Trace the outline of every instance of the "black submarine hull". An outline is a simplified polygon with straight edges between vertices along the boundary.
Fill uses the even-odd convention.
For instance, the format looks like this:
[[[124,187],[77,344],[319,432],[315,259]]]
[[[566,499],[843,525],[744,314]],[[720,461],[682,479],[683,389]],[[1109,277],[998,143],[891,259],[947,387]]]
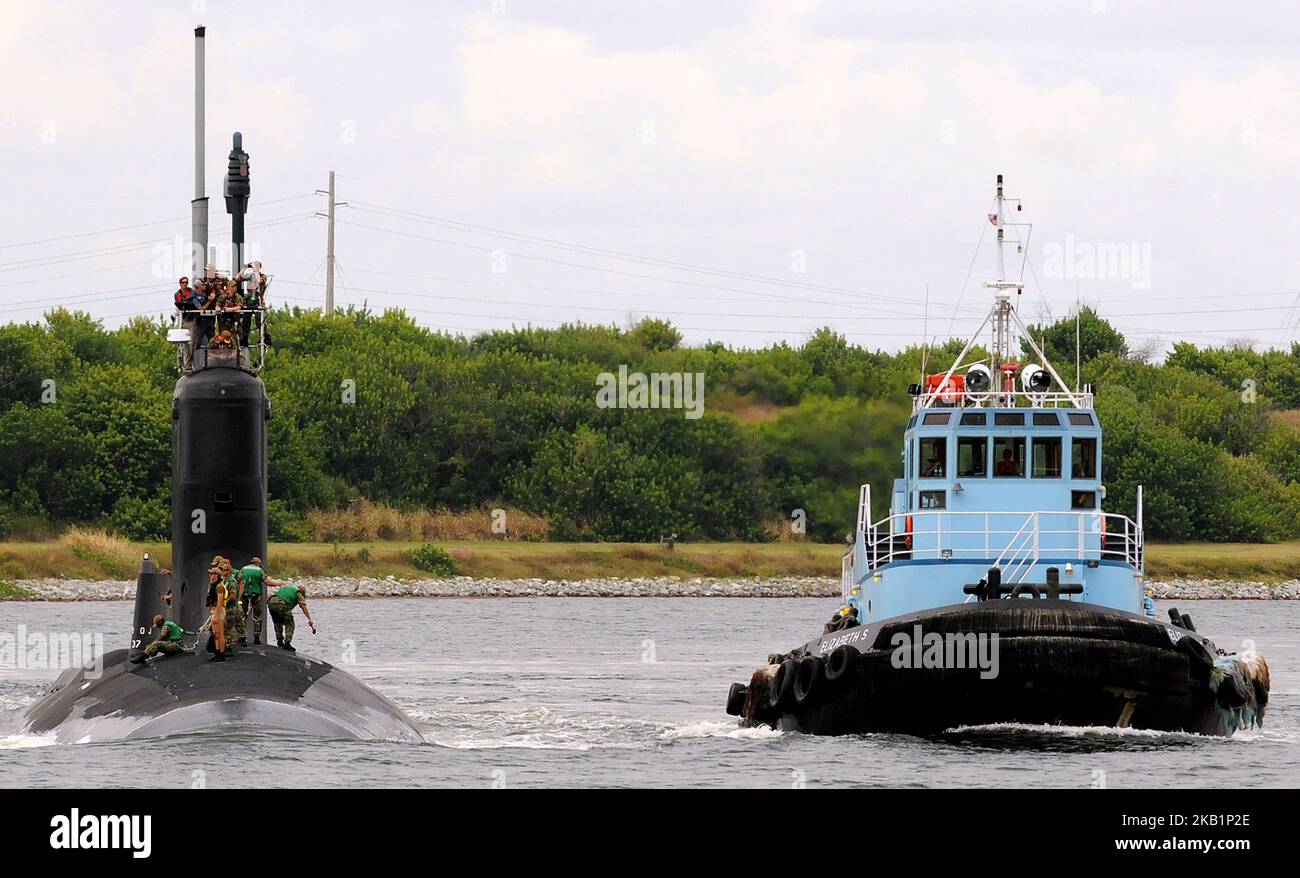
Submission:
[[[746,725],[823,735],[881,732],[937,734],[965,727],[1004,724],[1119,727],[1224,736],[1262,723],[1269,687],[1267,664],[1257,654],[1225,655],[1200,634],[1134,614],[1074,601],[1012,599],[942,607],[824,635],[756,670],[747,686],[734,684],[726,708]],[[926,661],[911,645],[931,635],[960,644],[967,635],[982,634],[998,655],[995,669],[970,661]]]
[[[60,743],[86,743],[196,733],[264,731],[295,732],[318,737],[423,743],[423,738],[400,708],[350,674],[327,663],[272,647],[245,649],[223,663],[211,663],[203,650],[155,659],[144,665],[131,664],[125,649],[106,654],[100,674],[86,668],[66,670],[43,699],[28,712],[25,733],[52,736]]]

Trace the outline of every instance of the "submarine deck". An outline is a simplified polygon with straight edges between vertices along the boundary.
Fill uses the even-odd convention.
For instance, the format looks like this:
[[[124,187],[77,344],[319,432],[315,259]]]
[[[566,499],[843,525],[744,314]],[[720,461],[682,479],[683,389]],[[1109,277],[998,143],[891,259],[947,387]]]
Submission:
[[[220,729],[286,730],[331,737],[421,742],[423,738],[397,706],[351,675],[327,663],[273,647],[258,646],[243,648],[224,662],[211,662],[203,650],[153,659],[144,665],[129,664],[127,649],[106,653],[101,674],[95,675],[93,667],[72,669],[61,676],[29,715],[28,731],[35,734],[52,733],[61,741],[89,741],[174,734]]]

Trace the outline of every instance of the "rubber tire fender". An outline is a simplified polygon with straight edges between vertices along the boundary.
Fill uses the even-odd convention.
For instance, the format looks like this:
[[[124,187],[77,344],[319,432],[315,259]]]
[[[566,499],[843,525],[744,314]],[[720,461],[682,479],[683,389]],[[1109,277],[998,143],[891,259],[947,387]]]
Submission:
[[[855,646],[844,644],[832,651],[826,661],[824,675],[826,681],[832,689],[839,688],[851,680],[856,674],[860,652]]]
[[[1252,681],[1257,708],[1262,711],[1267,706],[1269,699],[1269,689],[1259,678]]]
[[[743,716],[748,690],[747,685],[737,682],[733,682],[729,688],[726,703],[726,713],[731,716]]]
[[[795,706],[801,708],[811,707],[817,700],[824,686],[825,662],[820,656],[807,656],[800,660],[796,666],[794,676],[792,689]]]
[[[1234,710],[1243,706],[1247,703],[1250,691],[1246,682],[1240,675],[1233,673],[1225,673],[1224,677],[1220,683],[1217,692],[1218,703],[1223,707],[1230,710]]]
[[[768,705],[771,709],[785,712],[791,707],[793,682],[797,663],[791,659],[786,659],[778,667],[771,681],[768,692]]]
[[[1202,640],[1186,633],[1177,643],[1177,649],[1189,658],[1194,679],[1206,680],[1209,672],[1214,665],[1214,655]]]

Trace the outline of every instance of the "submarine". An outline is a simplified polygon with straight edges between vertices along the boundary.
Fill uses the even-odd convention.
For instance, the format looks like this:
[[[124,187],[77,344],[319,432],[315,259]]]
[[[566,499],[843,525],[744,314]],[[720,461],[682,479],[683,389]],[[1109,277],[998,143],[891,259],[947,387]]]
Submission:
[[[216,554],[228,558],[236,569],[267,554],[267,428],[272,408],[260,374],[266,358],[267,342],[262,311],[251,309],[208,317],[197,313],[167,335],[176,346],[178,373],[172,404],[172,568],[165,571],[146,555],[138,577],[129,648],[108,652],[99,664],[66,670],[24,717],[24,733],[53,736],[60,743],[82,743],[218,731],[286,731],[322,737],[423,743],[424,737],[399,707],[355,677],[326,662],[264,643],[239,648],[223,662],[212,662],[200,644],[207,611],[208,570]],[[205,28],[195,29],[196,128],[195,198],[192,204],[195,278],[214,275],[207,263],[207,199],[204,193],[203,60]],[[248,154],[238,131],[234,136],[224,186],[225,205],[232,218],[232,279],[256,283],[243,269],[244,220],[251,191]],[[158,614],[200,637],[176,655],[143,656]],[[234,322],[239,336],[235,345],[221,346],[214,341],[217,320]],[[266,589],[258,597],[262,619],[266,619]]]
[[[1224,737],[1262,726],[1271,693],[1268,664],[1247,639],[1236,652],[1221,648],[1175,607],[1160,621],[1145,580],[1145,534],[1142,487],[1137,485],[1135,517],[1103,511],[1102,430],[1093,387],[1067,385],[1016,312],[1023,282],[1009,279],[1003,258],[1004,228],[1025,225],[1008,216],[1003,179],[996,176],[995,212],[985,216],[997,230],[997,273],[989,313],[950,367],[908,387],[913,409],[904,429],[901,478],[893,480],[888,516],[873,520],[871,485],[860,486],[855,530],[841,566],[841,607],[819,635],[787,651],[771,653],[746,682],[731,683],[724,708],[743,725],[822,735],[847,735],[877,732],[934,735],[970,727],[1008,724],[1126,728]],[[990,342],[983,352],[975,346],[987,328]]]

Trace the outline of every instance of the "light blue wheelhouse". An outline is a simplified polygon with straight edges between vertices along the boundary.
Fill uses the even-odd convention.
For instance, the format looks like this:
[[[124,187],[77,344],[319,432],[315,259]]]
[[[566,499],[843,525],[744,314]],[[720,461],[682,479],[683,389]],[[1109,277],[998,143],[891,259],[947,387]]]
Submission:
[[[949,370],[912,387],[915,405],[904,436],[903,477],[894,481],[887,518],[872,521],[870,486],[862,486],[852,551],[844,556],[842,593],[864,623],[977,599],[965,589],[987,579],[995,567],[1004,588],[1041,593],[1049,584],[1062,586],[1062,598],[1148,615],[1155,613],[1143,585],[1144,564],[1141,487],[1135,518],[1103,512],[1105,490],[1101,476],[1102,432],[1089,390],[1068,390],[1017,315],[1009,296],[1020,284],[1002,280],[1003,194],[999,175],[996,214],[989,217],[998,226],[999,280],[986,284],[995,290],[993,309]],[[992,328],[991,356],[985,361],[962,364],[985,326]],[[1012,360],[1011,343],[1017,329],[1044,365],[1024,364]]]

